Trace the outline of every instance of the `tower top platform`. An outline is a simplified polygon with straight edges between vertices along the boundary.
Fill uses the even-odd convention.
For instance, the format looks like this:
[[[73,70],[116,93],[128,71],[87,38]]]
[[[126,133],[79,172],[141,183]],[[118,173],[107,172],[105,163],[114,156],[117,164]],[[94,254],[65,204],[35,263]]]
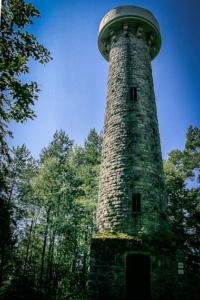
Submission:
[[[105,54],[106,50],[106,46],[103,40],[109,40],[111,36],[110,30],[118,31],[122,28],[125,22],[129,28],[137,28],[142,25],[144,35],[148,38],[150,35],[154,38],[152,41],[155,49],[153,54],[151,56],[152,61],[156,57],[160,50],[161,46],[161,37],[159,25],[156,19],[153,14],[149,11],[141,7],[130,5],[125,6],[120,6],[113,9],[105,15],[101,22],[99,27],[98,40],[98,47],[100,52],[104,58],[108,61],[108,57]]]

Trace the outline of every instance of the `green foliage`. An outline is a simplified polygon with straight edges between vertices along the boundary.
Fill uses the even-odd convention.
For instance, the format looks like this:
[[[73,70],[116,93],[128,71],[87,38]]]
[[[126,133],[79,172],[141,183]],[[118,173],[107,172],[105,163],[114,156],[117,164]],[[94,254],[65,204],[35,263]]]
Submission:
[[[168,202],[168,212],[170,229],[176,237],[176,248],[180,249],[184,252],[185,262],[187,266],[187,274],[190,279],[189,286],[194,288],[196,284],[200,279],[200,213],[199,209],[200,205],[200,188],[199,184],[200,168],[200,130],[196,127],[189,126],[186,136],[186,141],[184,151],[176,150],[170,151],[168,160],[164,162],[165,179]],[[192,297],[196,300],[195,292]],[[193,183],[193,187],[189,187],[192,185]]]
[[[14,245],[15,245],[17,238],[16,226],[20,227],[18,223],[21,222],[23,208],[19,206],[19,200],[24,199],[29,186],[26,187],[26,193],[24,183],[28,181],[28,177],[23,179],[17,166],[14,173],[14,162],[12,162],[9,149],[6,140],[7,136],[12,137],[12,133],[8,129],[9,121],[24,122],[29,118],[33,119],[35,116],[33,109],[34,101],[38,99],[39,88],[36,82],[25,83],[20,80],[20,76],[29,73],[28,63],[30,59],[36,60],[43,64],[48,63],[51,58],[48,50],[38,42],[36,37],[31,34],[26,30],[28,26],[33,25],[33,17],[40,18],[40,13],[33,5],[22,0],[2,0],[0,48],[1,52],[0,69],[1,94],[0,99],[0,200],[1,204],[0,213],[0,283],[5,282],[10,275],[8,270],[13,268],[11,261],[16,258]],[[21,171],[26,173],[23,164]],[[21,166],[20,158],[18,157],[18,162]],[[15,158],[20,154],[15,153]],[[11,174],[9,168],[13,168]],[[24,152],[25,149],[18,150]]]
[[[49,144],[49,146],[42,149],[40,156],[41,162],[44,162],[46,158],[53,157],[60,161],[65,161],[66,158],[70,149],[72,149],[73,141],[69,139],[69,138],[64,131],[60,130],[61,131],[56,131],[53,137],[53,139]]]
[[[103,140],[102,133],[101,131],[100,135],[96,132],[95,128],[91,130],[84,144],[85,152],[85,160],[89,163],[93,165],[100,164],[101,160],[102,141]]]
[[[48,50],[38,42],[35,36],[25,31],[26,27],[32,25],[33,23],[32,19],[35,17],[40,18],[40,12],[30,3],[26,4],[23,0],[3,0],[2,7],[1,34],[1,62],[0,66],[1,74],[1,87],[2,91],[1,98],[1,109],[0,114],[4,122],[9,122],[10,120],[14,120],[18,122],[23,122],[30,118],[35,117],[34,112],[31,107],[38,98],[39,89],[36,82],[24,83],[18,78],[23,74],[29,73],[28,61],[31,58],[38,61],[43,64],[48,63],[51,58]]]
[[[13,150],[13,158],[9,167],[10,171],[8,179],[8,183],[10,194],[10,200],[14,208],[12,213],[13,223],[13,230],[16,234],[15,246],[11,250],[10,267],[4,270],[4,280],[1,290],[2,299],[28,299],[30,292],[33,299],[86,299],[86,288],[91,236],[95,233],[95,220],[100,160],[101,152],[92,152],[88,156],[88,149],[74,144],[63,131],[57,131],[48,147],[42,150],[40,163],[34,160],[24,145]],[[96,132],[96,138],[94,144],[90,141],[90,149],[94,149],[96,141],[101,138]],[[90,140],[91,132],[88,137]]]
[[[0,287],[0,295],[8,285],[9,279],[12,274],[14,267],[18,265],[23,258],[19,258],[19,257],[16,245],[24,238],[23,231],[22,229],[26,222],[27,216],[27,200],[30,195],[30,184],[29,182],[34,175],[36,174],[37,170],[37,162],[31,157],[30,153],[24,145],[22,147],[18,147],[12,151],[14,156],[8,165],[7,170],[8,170],[7,179],[7,197],[5,202],[8,207],[2,207],[2,213],[4,220],[4,226],[2,226],[1,253],[0,251],[1,259],[1,275],[2,279]],[[10,238],[6,235],[9,233]]]
[[[196,175],[197,182],[200,183],[200,130],[196,127],[189,126],[186,137],[187,139],[185,146],[184,153],[183,151],[184,156],[183,159],[183,163],[184,167],[191,171],[193,176],[193,179]]]
[[[1,299],[87,299],[87,278],[89,263],[91,239],[93,235],[97,238],[134,240],[150,253],[155,253],[159,256],[166,253],[174,259],[179,253],[183,253],[188,277],[190,280],[185,283],[191,292],[191,299],[198,299],[198,293],[197,288],[200,277],[199,267],[200,263],[200,191],[198,183],[199,169],[198,159],[199,155],[199,131],[195,128],[190,128],[184,151],[174,150],[170,152],[168,160],[164,162],[165,180],[168,204],[168,226],[163,226],[161,230],[147,234],[141,230],[138,237],[132,237],[119,233],[114,234],[105,231],[99,235],[95,235],[95,222],[101,154],[102,135],[97,133],[95,129],[91,130],[85,142],[84,147],[74,144],[63,131],[57,131],[48,146],[41,151],[40,162],[36,161],[24,145],[13,150],[13,157],[8,169],[7,187],[9,198],[8,206],[5,210],[9,215],[4,214],[3,224],[7,224],[4,241],[3,231],[0,231],[1,243]],[[192,179],[197,181],[195,187],[189,188]],[[6,255],[2,252],[6,243]],[[190,156],[190,165],[187,161]]]
[[[152,232],[150,235],[146,234],[141,234],[141,240],[143,245],[145,245],[150,253],[158,254],[158,255],[167,253],[169,256],[169,252],[171,255],[175,255],[177,250],[179,246],[179,241],[180,243],[178,236],[171,230],[166,226],[159,231]]]

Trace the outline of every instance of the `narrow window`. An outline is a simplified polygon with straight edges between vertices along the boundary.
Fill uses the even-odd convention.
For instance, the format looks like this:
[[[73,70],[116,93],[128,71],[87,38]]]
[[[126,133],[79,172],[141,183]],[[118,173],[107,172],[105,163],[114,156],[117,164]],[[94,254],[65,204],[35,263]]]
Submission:
[[[135,87],[131,87],[130,92],[130,97],[131,101],[132,101],[136,102],[137,100],[137,88]]]
[[[141,212],[141,201],[140,194],[133,194],[132,197],[132,211],[135,212]]]

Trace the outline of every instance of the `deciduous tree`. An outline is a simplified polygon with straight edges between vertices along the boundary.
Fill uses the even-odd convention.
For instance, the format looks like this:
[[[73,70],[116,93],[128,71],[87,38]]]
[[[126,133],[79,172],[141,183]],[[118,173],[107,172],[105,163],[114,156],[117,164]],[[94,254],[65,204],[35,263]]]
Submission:
[[[187,268],[187,275],[190,280],[188,283],[188,289],[191,289],[192,297],[191,299],[197,299],[196,296],[199,292],[197,283],[200,279],[200,188],[199,184],[200,168],[200,130],[196,127],[189,126],[186,136],[186,141],[184,149],[182,151],[178,150],[172,150],[168,155],[168,160],[164,162],[165,178],[168,202],[168,209],[169,221],[172,232],[176,235],[179,242],[176,247],[180,247],[184,251],[185,261]]]
[[[12,207],[9,201],[9,193],[7,183],[8,172],[7,165],[11,159],[9,149],[6,140],[7,136],[13,136],[9,129],[9,123],[13,120],[17,122],[24,122],[29,118],[33,119],[35,116],[33,109],[34,101],[38,99],[39,88],[37,83],[33,81],[28,83],[20,79],[21,75],[29,73],[29,68],[28,63],[30,59],[36,60],[42,64],[48,63],[51,59],[49,51],[43,45],[38,42],[36,37],[27,31],[27,27],[33,24],[33,18],[40,18],[40,13],[33,5],[22,0],[2,0],[1,21],[0,52],[0,81],[1,85],[0,106],[0,199],[1,203],[0,214],[0,222],[1,226],[0,233],[0,253],[1,257],[8,257],[8,253],[14,242],[13,241],[11,226],[12,226]],[[2,279],[1,275],[2,273],[4,260],[1,260],[0,281],[0,285]]]

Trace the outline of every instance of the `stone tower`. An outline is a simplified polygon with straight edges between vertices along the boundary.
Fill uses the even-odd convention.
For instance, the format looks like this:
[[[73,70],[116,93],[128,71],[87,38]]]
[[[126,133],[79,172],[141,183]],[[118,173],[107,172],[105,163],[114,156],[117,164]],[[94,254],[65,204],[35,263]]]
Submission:
[[[137,234],[141,229],[148,231],[160,227],[165,212],[163,170],[155,99],[151,66],[151,62],[159,52],[161,45],[161,39],[159,26],[154,16],[148,10],[134,6],[122,6],[114,9],[107,14],[100,23],[98,42],[99,49],[104,58],[109,62],[109,68],[106,107],[104,126],[104,136],[97,218],[97,224],[99,232],[106,230],[113,232],[120,232],[133,235]]]
[[[151,66],[151,62],[159,52],[161,45],[161,37],[158,23],[154,16],[147,10],[140,7],[127,5],[114,8],[103,18],[100,24],[98,38],[98,46],[101,54],[109,63],[109,69],[104,127],[104,134],[97,215],[97,223],[98,233],[92,240],[89,285],[89,299],[101,300],[112,299],[143,299],[147,300],[161,299],[162,292],[156,290],[162,291],[166,286],[164,276],[164,257],[150,253],[149,247],[144,246],[140,239],[141,234],[145,232],[147,236],[160,231],[166,220],[165,205],[165,192],[161,150]]]

